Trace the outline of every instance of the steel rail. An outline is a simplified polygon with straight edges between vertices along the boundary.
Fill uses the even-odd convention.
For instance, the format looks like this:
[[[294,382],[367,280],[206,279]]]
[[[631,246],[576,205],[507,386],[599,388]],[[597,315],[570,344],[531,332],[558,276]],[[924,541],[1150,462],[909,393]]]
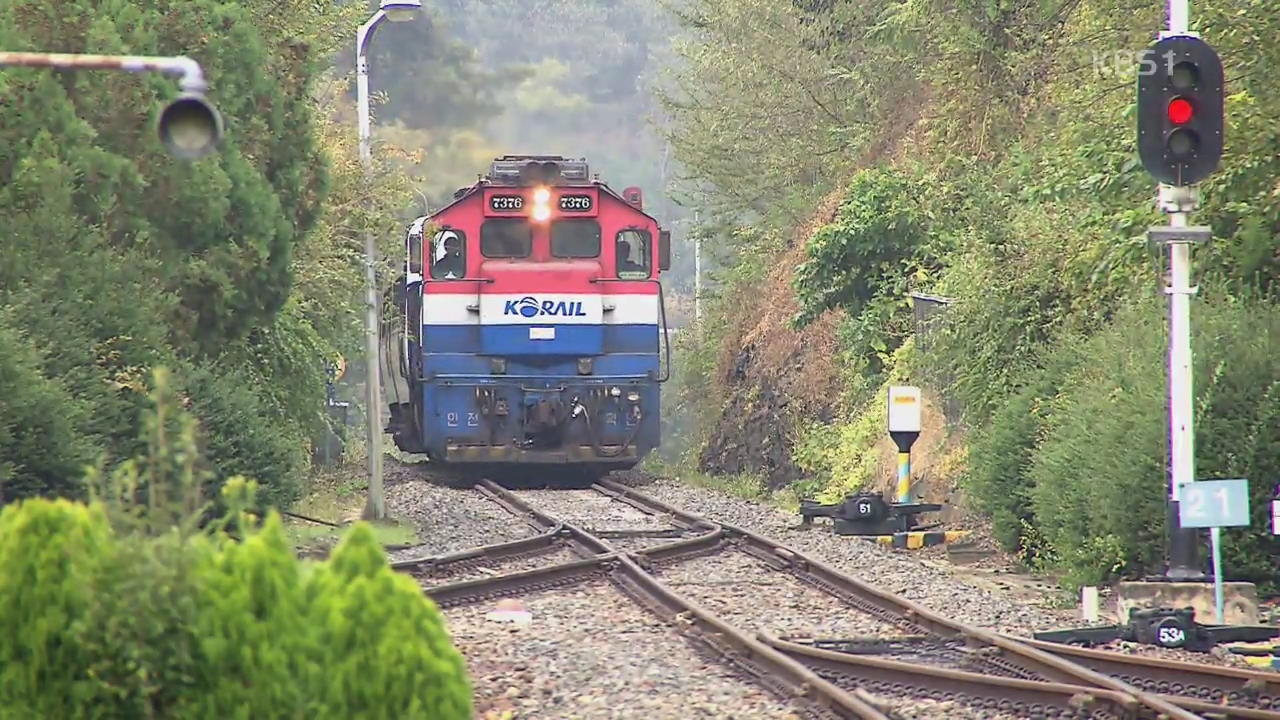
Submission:
[[[571,524],[562,522],[538,510],[491,480],[482,480],[476,485],[476,489],[492,497],[510,511],[523,515],[545,528],[559,526],[561,535],[568,538],[575,550],[584,557],[613,554],[616,550],[602,540]]]
[[[1186,698],[1167,699],[1113,677],[1006,636],[955,621],[904,598],[882,590],[772,540],[727,523],[717,523],[680,509],[633,489],[608,480],[602,480],[597,484],[616,497],[626,497],[637,507],[679,515],[688,521],[719,525],[724,530],[729,542],[738,542],[751,554],[764,560],[774,567],[788,570],[798,578],[864,610],[877,609],[876,616],[890,615],[943,638],[963,639],[967,644],[998,650],[1001,657],[988,656],[986,660],[1008,669],[1008,663],[1023,667],[1052,682],[1075,684],[1128,694],[1145,707],[1169,720],[1192,720],[1199,717],[1185,706],[1197,701]],[[658,555],[653,548],[635,552],[641,557]]]
[[[426,587],[422,591],[441,607],[449,607],[589,582],[606,576],[616,562],[616,556],[605,556],[588,558],[490,577]]]
[[[497,559],[536,554],[568,544],[583,560],[486,578],[435,586],[425,590],[439,605],[448,606],[586,582],[605,577],[664,618],[697,618],[704,631],[699,637],[731,660],[760,650],[725,632],[741,633],[672,592],[646,571],[650,568],[732,548],[748,553],[775,569],[786,572],[846,602],[889,621],[977,648],[987,648],[980,660],[1017,677],[999,679],[1064,688],[1082,688],[1129,698],[1129,704],[1164,720],[1190,720],[1194,718],[1238,718],[1242,720],[1280,720],[1280,712],[1216,704],[1207,700],[1248,699],[1256,702],[1260,693],[1273,692],[1277,681],[1263,673],[1168,662],[1021,639],[965,625],[847,575],[826,564],[745,529],[708,520],[611,481],[600,481],[592,488],[644,512],[669,516],[678,528],[703,531],[698,535],[628,552],[619,551],[597,536],[545,514],[496,484],[484,480],[474,488],[544,533],[538,536],[438,557],[394,564],[397,570],[444,566],[477,558]],[[784,655],[798,663],[795,648],[804,648],[804,657],[853,656],[763,637],[755,642],[780,653],[777,643],[786,643]],[[943,677],[916,666],[880,658],[881,672],[900,664],[918,676]],[[1216,687],[1220,693],[1185,697],[1187,686]],[[879,712],[874,702],[855,696],[865,711]],[[965,671],[947,670],[951,683],[965,676]],[[622,537],[645,535],[661,537],[666,533],[615,533]],[[790,695],[796,688],[783,685],[773,689]],[[755,672],[755,680],[768,684],[766,676]],[[687,609],[673,613],[672,601]],[[1217,685],[1205,681],[1212,675]]]
[[[624,553],[617,557],[619,571],[613,579],[633,598],[657,612],[659,616],[711,647],[729,662],[751,676],[760,684],[818,714],[842,718],[863,718],[867,720],[890,720],[890,716],[858,696],[848,693],[786,655],[729,625],[692,601],[679,595],[645,571]]]
[[[544,533],[501,543],[473,548],[453,553],[391,562],[392,569],[417,575],[434,576],[465,570],[492,561],[501,561],[535,557],[553,552],[563,548],[564,544],[560,534],[561,528],[557,527]]]
[[[424,592],[443,609],[508,596],[606,579],[639,604],[671,623],[677,630],[708,647],[736,669],[781,697],[810,708],[821,716],[867,720],[892,720],[889,716],[874,706],[826,681],[801,663],[716,619],[713,615],[676,595],[622,554],[582,560],[496,577],[425,588]]]
[[[670,516],[673,520],[673,524],[690,529],[718,528],[721,524],[713,521],[633,490],[633,489],[615,482],[602,479],[591,486],[597,491],[645,513],[657,513]]]
[[[1261,707],[1280,710],[1280,674],[1243,668],[1211,666],[1152,657],[1128,656],[1112,652],[1023,638],[1014,638],[1019,642],[1105,673],[1122,676],[1131,684],[1147,687],[1154,692],[1169,693],[1174,686],[1183,691],[1188,688],[1199,688],[1208,691],[1201,699],[1213,701],[1237,699],[1252,701]]]
[[[391,563],[392,569],[408,573],[420,578],[454,574],[491,562],[530,558],[552,553],[567,547],[581,557],[592,557],[612,553],[613,549],[594,537],[569,526],[529,505],[516,496],[490,481],[485,480],[475,485],[473,489],[521,520],[539,533],[532,536],[468,549],[453,553],[415,558]]]
[[[893,695],[906,691],[915,694],[942,692],[941,700],[959,700],[996,710],[1014,709],[1035,712],[1044,706],[1077,712],[1103,708],[1119,717],[1135,717],[1140,709],[1137,701],[1126,693],[1070,684],[994,676],[954,669],[909,663],[881,658],[858,656],[796,644],[760,632],[757,637],[763,642],[816,670],[854,678],[870,691]],[[1029,707],[1017,708],[1018,703]]]
[[[1024,702],[1034,699],[1033,694],[1041,687],[1046,694],[1058,696],[1047,703],[1063,707],[1073,706],[1084,696],[1097,700],[1106,700],[1114,711],[1127,715],[1135,713],[1138,707],[1134,697],[1122,692],[1078,685],[993,676],[968,671],[904,663],[900,661],[854,655],[805,645],[759,633],[757,638],[814,668],[871,679],[872,684],[868,689],[885,691],[885,684],[901,683],[904,675],[912,674],[936,678],[940,681],[929,687],[952,686],[949,692],[959,695],[966,694],[984,699],[1002,695],[1002,687],[1011,691],[1006,697],[1014,698],[1014,693],[1020,693]],[[1280,714],[1271,710],[1225,706],[1213,702],[1161,694],[1163,699],[1206,718],[1238,718],[1242,720],[1278,720]]]
[[[822,678],[801,663],[726,624],[704,609],[672,592],[623,554],[610,554],[494,577],[423,588],[439,607],[447,608],[507,596],[606,579],[636,602],[666,620],[682,633],[716,653],[729,665],[779,696],[809,710],[818,717],[855,718],[862,720],[892,720],[891,716],[855,694],[850,694]],[[566,524],[571,534],[586,536],[586,532]]]
[[[488,486],[476,485],[473,489],[521,520],[539,534],[506,542],[476,547],[453,553],[415,558],[391,563],[392,569],[419,575],[436,575],[451,571],[461,571],[481,564],[486,561],[505,560],[534,556],[555,551],[563,547],[563,524],[553,518],[538,512],[516,498],[502,494],[495,494]]]

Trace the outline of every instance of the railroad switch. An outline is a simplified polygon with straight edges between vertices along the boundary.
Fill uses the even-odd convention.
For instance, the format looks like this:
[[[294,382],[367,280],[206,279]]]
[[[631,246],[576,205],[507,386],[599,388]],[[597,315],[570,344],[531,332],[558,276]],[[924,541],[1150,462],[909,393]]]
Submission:
[[[1280,627],[1236,625],[1202,625],[1196,621],[1194,608],[1131,608],[1127,625],[1119,625],[1038,632],[1033,634],[1036,639],[1056,643],[1088,646],[1107,643],[1116,639],[1169,648],[1178,648],[1195,652],[1207,652],[1219,644],[1235,642],[1255,642],[1280,636]]]
[[[926,512],[938,512],[944,507],[940,504],[910,502],[902,503],[888,503],[881,496],[871,493],[858,493],[847,496],[842,502],[826,505],[813,500],[802,500],[799,511],[804,525],[811,525],[814,517],[830,517],[833,521],[833,532],[838,535],[888,535],[926,529],[917,525],[917,515]]]

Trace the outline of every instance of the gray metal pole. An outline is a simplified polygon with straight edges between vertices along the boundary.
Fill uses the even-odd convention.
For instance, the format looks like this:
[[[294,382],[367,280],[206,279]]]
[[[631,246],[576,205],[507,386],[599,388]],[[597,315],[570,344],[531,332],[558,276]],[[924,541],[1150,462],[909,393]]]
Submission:
[[[184,91],[202,93],[208,89],[201,66],[193,59],[183,56],[168,57],[154,56],[107,55],[19,52],[0,52],[0,66],[51,67],[66,69],[97,69],[120,70],[131,72],[155,72],[179,77],[179,86]]]
[[[364,233],[366,316],[366,402],[369,486],[365,514],[366,518],[381,519],[386,517],[385,498],[382,473],[381,430],[381,395],[378,339],[379,331],[379,318],[375,268],[376,246],[374,235],[366,226]],[[380,9],[358,29],[356,51],[359,152],[367,184],[372,182],[368,68],[365,45],[374,27],[385,18],[386,13]],[[371,193],[367,193],[368,201],[372,206]]]
[[[1192,362],[1190,319],[1190,300],[1196,290],[1191,284],[1191,243],[1183,241],[1169,243],[1170,279],[1167,290],[1170,300],[1168,361],[1169,365],[1170,488],[1172,529],[1168,578],[1176,580],[1202,579],[1203,574],[1198,565],[1197,531],[1181,528],[1177,515],[1182,485],[1195,481],[1194,418]],[[1169,212],[1170,228],[1187,228],[1187,211]]]

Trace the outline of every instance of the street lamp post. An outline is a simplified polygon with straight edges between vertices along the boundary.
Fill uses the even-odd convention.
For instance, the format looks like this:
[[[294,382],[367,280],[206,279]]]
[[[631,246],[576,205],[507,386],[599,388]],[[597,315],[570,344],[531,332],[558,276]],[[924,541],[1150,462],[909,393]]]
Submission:
[[[365,516],[374,519],[384,518],[386,514],[382,472],[381,433],[381,395],[378,354],[379,314],[375,269],[376,247],[374,236],[366,224],[364,236],[366,299],[366,372],[367,398],[366,405],[369,463],[369,487]],[[372,182],[372,160],[371,155],[368,69],[366,46],[375,29],[384,19],[396,22],[411,20],[421,7],[421,0],[381,0],[380,9],[357,30],[356,54],[359,151],[367,183]]]
[[[130,72],[156,72],[170,76],[177,76],[182,93],[162,110],[157,120],[157,131],[164,146],[169,153],[183,160],[197,160],[215,151],[223,133],[222,119],[215,107],[205,99],[204,94],[208,87],[200,64],[189,57],[110,55],[31,52],[0,52],[0,67],[46,67],[67,70],[116,70]]]

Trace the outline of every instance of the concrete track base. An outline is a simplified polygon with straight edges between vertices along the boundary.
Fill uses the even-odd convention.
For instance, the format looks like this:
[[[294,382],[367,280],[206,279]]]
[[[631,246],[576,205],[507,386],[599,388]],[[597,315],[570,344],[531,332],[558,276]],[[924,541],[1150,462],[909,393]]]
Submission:
[[[1193,607],[1197,623],[1205,625],[1217,624],[1213,584],[1209,582],[1136,582],[1120,582],[1115,592],[1117,616],[1121,623],[1127,622],[1130,608],[1140,609],[1164,607],[1171,608]],[[1240,582],[1227,582],[1223,585],[1225,625],[1258,625],[1258,599],[1255,584]]]

